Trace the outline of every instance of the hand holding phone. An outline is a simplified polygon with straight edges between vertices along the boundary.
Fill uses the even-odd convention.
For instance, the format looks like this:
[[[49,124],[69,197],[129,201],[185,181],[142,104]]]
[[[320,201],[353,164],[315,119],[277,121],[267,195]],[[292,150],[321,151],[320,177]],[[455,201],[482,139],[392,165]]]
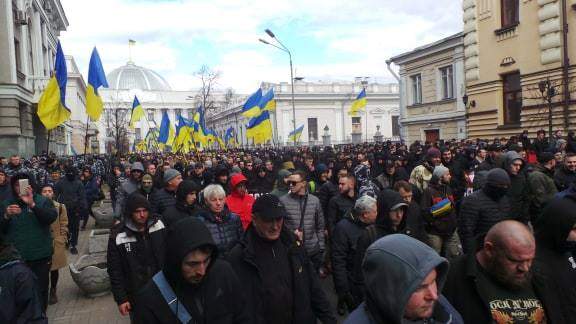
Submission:
[[[19,195],[22,196],[26,195],[27,193],[27,191],[26,191],[29,186],[29,180],[27,179],[20,179],[18,180],[19,188]]]

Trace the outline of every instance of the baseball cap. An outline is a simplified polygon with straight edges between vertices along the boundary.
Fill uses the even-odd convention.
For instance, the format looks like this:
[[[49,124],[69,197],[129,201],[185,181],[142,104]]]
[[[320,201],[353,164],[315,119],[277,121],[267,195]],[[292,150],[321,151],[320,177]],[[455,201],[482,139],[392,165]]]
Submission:
[[[270,194],[266,194],[257,198],[254,203],[252,207],[252,213],[263,219],[272,220],[284,218],[286,214],[286,210],[284,205],[277,196]]]

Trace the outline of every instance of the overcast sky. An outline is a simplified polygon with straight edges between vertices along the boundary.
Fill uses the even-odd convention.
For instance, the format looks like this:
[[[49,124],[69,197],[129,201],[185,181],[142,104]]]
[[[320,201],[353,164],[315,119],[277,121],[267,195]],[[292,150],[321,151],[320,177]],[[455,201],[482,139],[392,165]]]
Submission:
[[[270,28],[292,52],[297,76],[310,80],[351,80],[356,76],[367,76],[382,81],[394,81],[386,68],[385,59],[458,32],[462,29],[461,0],[366,0],[362,1],[338,0],[99,0],[88,5],[86,0],[61,0],[69,23],[68,30],[60,35],[65,54],[73,55],[83,74],[87,77],[88,61],[92,47],[97,46],[107,74],[128,61],[128,38],[137,41],[132,57],[136,64],[152,69],[164,76],[174,89],[184,90],[196,87],[198,82],[192,73],[204,64],[223,73],[218,85],[223,88],[231,87],[242,93],[253,92],[262,81],[276,82],[289,81],[288,57],[284,52],[258,42],[258,38],[268,39],[263,29]]]

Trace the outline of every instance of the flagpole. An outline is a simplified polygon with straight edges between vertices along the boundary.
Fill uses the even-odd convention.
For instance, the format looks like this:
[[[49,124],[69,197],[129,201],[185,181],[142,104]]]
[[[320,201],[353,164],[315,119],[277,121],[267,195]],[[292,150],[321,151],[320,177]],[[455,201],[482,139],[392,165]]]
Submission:
[[[49,149],[50,145],[50,142],[51,130],[47,130],[47,148],[46,153],[48,157],[50,153]]]
[[[88,115],[87,119],[85,131],[85,135],[84,137],[85,141],[84,146],[84,155],[85,157],[87,153],[88,139],[88,131],[90,118]]]

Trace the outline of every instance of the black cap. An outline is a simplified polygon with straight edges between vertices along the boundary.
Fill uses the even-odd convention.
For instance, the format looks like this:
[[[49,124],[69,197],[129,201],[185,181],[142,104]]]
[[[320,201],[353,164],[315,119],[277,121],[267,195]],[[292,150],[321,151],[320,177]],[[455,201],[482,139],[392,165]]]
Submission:
[[[270,194],[266,194],[257,198],[252,207],[252,213],[256,215],[260,218],[272,220],[275,219],[279,219],[285,217],[286,211],[284,204],[281,202],[277,196]]]
[[[545,164],[550,161],[554,159],[554,154],[550,152],[541,152],[537,157],[538,162],[541,164]]]

